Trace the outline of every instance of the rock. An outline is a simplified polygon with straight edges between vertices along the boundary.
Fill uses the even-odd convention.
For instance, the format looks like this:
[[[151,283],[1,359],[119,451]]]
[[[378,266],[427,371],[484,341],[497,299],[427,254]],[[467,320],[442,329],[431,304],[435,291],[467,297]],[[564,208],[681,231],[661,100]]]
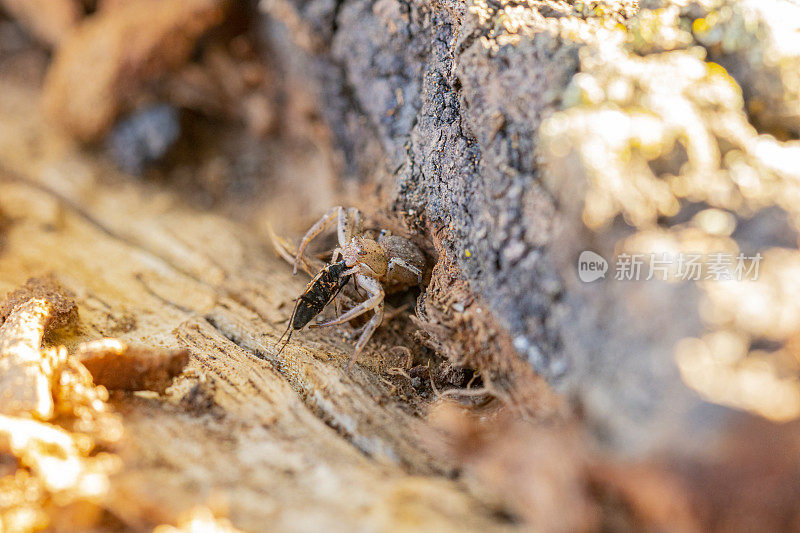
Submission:
[[[148,165],[157,162],[165,155],[181,134],[181,128],[178,111],[169,105],[158,105],[140,110],[116,124],[110,133],[106,141],[112,156],[122,169],[135,175],[140,175]]]

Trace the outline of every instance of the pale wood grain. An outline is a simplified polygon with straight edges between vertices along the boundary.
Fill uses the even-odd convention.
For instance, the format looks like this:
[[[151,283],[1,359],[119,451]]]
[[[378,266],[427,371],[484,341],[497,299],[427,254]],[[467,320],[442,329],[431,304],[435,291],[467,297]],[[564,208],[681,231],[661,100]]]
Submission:
[[[190,367],[164,397],[113,396],[112,401],[123,417],[125,436],[119,452],[124,466],[113,482],[109,508],[127,523],[141,528],[176,520],[178,513],[198,504],[225,510],[236,526],[249,530],[351,530],[357,526],[371,530],[486,530],[499,527],[489,509],[460,484],[445,477],[456,466],[427,450],[425,437],[433,430],[389,398],[390,388],[378,378],[382,346],[372,344],[350,375],[342,371],[353,347],[336,328],[297,336],[280,355],[273,345],[284,326],[288,303],[304,286],[252,231],[214,214],[188,208],[173,194],[127,178],[78,150],[39,120],[35,92],[0,82],[0,158],[0,210],[11,219],[0,255],[0,291],[11,290],[32,276],[51,273],[75,295],[80,317],[78,326],[49,340],[74,350],[81,342],[111,336],[129,343],[191,351]]]

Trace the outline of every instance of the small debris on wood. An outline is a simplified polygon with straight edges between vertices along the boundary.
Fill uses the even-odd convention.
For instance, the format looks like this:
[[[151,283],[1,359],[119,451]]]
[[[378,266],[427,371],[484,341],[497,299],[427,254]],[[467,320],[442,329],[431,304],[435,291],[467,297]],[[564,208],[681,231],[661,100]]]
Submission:
[[[51,330],[60,329],[75,323],[78,317],[77,307],[71,293],[66,289],[52,276],[29,278],[24,285],[18,289],[7,294],[0,304],[0,324],[2,324],[16,308],[34,298],[45,300],[49,308],[47,315],[47,321],[44,325],[44,329]]]
[[[163,393],[170,384],[173,378],[182,372],[189,361],[189,350],[166,350],[142,347],[131,347],[121,340],[108,338],[84,343],[78,347],[77,358],[90,372],[95,383],[113,390],[126,390],[130,391],[147,390]]]
[[[54,405],[51,393],[52,376],[63,361],[58,360],[62,352],[58,351],[41,352],[41,343],[47,329],[59,329],[77,320],[77,308],[74,301],[64,288],[52,277],[30,278],[20,289],[8,294],[0,305],[0,380],[0,413],[12,415],[30,415],[47,420],[54,415]]]
[[[52,314],[51,307],[45,299],[33,298],[13,310],[0,328],[0,413],[12,415],[29,414],[45,420],[52,417],[54,408],[50,389],[52,376],[46,371],[55,365],[45,365],[40,347],[46,326],[51,320]]]
[[[213,380],[195,383],[180,399],[180,405],[188,412],[197,415],[212,412],[220,413],[219,408],[214,399],[214,392],[215,384]]]

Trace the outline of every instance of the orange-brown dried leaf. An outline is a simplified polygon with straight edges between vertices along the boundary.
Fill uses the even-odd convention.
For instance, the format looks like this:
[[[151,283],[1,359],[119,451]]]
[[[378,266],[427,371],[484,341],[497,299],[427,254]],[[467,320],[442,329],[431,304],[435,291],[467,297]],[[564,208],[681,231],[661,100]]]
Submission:
[[[44,102],[48,114],[74,136],[83,141],[92,141],[98,139],[141,88],[142,84],[178,67],[188,59],[198,38],[207,30],[223,19],[223,2],[219,0],[137,0],[112,5],[89,18],[60,46],[45,81]]]
[[[29,30],[34,36],[47,44],[54,46],[64,40],[78,24],[83,15],[80,2],[73,0],[0,0],[0,4],[23,26]]]
[[[103,339],[82,344],[78,350],[77,357],[92,375],[95,383],[116,390],[149,390],[163,393],[170,384],[173,378],[183,370],[189,361],[189,352],[185,350],[166,350],[129,346],[125,343],[116,339]]]

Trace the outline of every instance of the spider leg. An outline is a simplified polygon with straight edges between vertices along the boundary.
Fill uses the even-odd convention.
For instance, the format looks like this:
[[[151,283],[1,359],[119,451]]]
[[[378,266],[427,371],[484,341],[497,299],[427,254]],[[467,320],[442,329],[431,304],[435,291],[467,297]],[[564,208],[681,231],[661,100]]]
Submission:
[[[337,232],[340,247],[344,248],[354,236],[359,235],[362,231],[362,223],[360,213],[357,208],[342,208],[338,217]]]
[[[329,226],[333,221],[338,219],[340,226],[344,220],[344,209],[340,206],[336,206],[330,210],[324,215],[310,228],[301,241],[298,247],[294,262],[293,274],[297,274],[297,268],[303,255],[305,249],[311,241]],[[343,246],[345,244],[339,243]]]
[[[422,279],[422,271],[417,267],[410,264],[404,260],[399,258],[393,258],[389,260],[388,268],[390,271],[394,265],[399,266],[408,270],[416,275],[418,279],[418,283],[421,283]]]
[[[360,297],[364,297],[362,293],[359,289],[359,287],[355,277],[352,278],[352,280],[353,286],[356,294]]]
[[[357,266],[348,269],[342,272],[342,276],[352,275],[354,274],[358,274],[362,271],[360,265],[355,265]]]
[[[313,327],[324,327],[344,323],[381,305],[384,299],[385,294],[383,289],[378,281],[362,274],[356,274],[356,278],[359,285],[365,289],[370,295],[365,301],[336,318],[320,324],[313,325]]]
[[[352,366],[368,341],[374,332],[381,323],[384,315],[384,305],[382,301],[374,308],[375,314],[365,326],[356,345],[353,353],[346,367],[346,372],[349,372]]]
[[[278,255],[290,264],[295,264],[295,256],[290,251],[290,244],[284,239],[276,235],[270,223],[268,224],[267,229],[273,245],[273,248]],[[314,274],[306,259],[301,257],[300,262],[304,271],[313,277]]]
[[[341,315],[342,302],[342,298],[337,295],[338,296],[334,298],[334,313],[337,318]]]

